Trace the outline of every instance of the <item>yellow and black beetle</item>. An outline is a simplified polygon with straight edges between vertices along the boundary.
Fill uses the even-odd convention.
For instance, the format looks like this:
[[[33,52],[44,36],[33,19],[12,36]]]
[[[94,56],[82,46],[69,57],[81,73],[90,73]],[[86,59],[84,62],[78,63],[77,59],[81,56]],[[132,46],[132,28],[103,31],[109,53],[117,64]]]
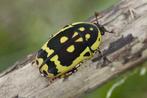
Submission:
[[[105,26],[100,25],[97,19],[97,23],[79,22],[74,23],[66,26],[57,33],[50,39],[46,42],[38,52],[37,56],[36,57],[36,64],[39,65],[39,70],[42,75],[46,77],[52,78],[56,78],[62,76],[63,76],[67,73],[72,71],[76,69],[79,63],[86,59],[88,59],[92,57],[95,52],[98,48],[101,42],[102,36],[105,32],[109,32],[103,27]]]

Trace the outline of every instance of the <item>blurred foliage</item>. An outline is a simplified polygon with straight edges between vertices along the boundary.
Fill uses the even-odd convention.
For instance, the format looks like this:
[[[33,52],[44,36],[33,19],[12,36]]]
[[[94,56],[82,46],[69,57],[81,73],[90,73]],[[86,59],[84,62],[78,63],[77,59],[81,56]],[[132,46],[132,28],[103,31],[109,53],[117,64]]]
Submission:
[[[52,34],[56,32],[61,29],[64,25],[72,23],[72,22],[83,21],[93,15],[95,11],[99,11],[110,6],[115,2],[118,0],[91,0],[93,1],[85,0],[79,0],[75,1],[71,0],[43,0],[45,1],[37,0],[0,0],[0,71],[4,70],[5,69],[19,59],[24,57],[28,54],[37,51],[49,37]]]
[[[147,98],[147,84],[146,86],[147,82],[147,62],[145,62],[142,66],[133,70],[131,70],[131,71],[120,76],[118,78],[111,81],[107,83],[99,88],[95,90],[90,93],[89,93],[82,97],[83,98]],[[108,92],[110,95],[111,96],[108,96]],[[110,93],[111,91],[111,94]]]

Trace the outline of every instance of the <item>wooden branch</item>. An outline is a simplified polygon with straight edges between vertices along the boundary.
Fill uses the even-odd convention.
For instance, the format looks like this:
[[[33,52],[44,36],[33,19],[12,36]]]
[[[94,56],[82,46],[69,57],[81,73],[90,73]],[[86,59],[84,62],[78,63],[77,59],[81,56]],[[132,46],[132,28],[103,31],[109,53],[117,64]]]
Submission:
[[[72,75],[66,80],[62,79],[58,79],[49,85],[49,79],[40,76],[40,74],[37,68],[31,65],[32,58],[35,56],[30,56],[26,59],[21,62],[17,63],[11,70],[4,72],[0,77],[0,98],[10,98],[14,97],[33,98],[74,98],[78,97],[82,94],[103,84],[121,73],[123,73],[128,70],[134,67],[138,66],[146,60],[147,60],[147,0],[121,0],[117,5],[101,13],[100,22],[102,24],[104,23],[106,27],[110,30],[114,30],[116,32],[113,34],[106,34],[103,38],[103,42],[100,48],[104,55],[108,57],[108,59],[112,61],[112,63],[104,64],[102,60],[96,52],[95,56],[92,59],[84,62],[79,69],[79,71]],[[91,16],[90,21],[94,23],[95,18]]]

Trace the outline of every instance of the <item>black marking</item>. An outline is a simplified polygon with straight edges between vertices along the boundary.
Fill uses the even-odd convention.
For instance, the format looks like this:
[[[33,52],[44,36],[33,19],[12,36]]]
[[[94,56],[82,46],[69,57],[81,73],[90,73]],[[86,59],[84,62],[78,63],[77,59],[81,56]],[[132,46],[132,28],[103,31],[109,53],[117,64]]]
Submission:
[[[87,52],[83,55],[86,56],[90,56],[90,54],[91,53]]]
[[[95,25],[91,24],[82,23],[80,24],[74,25],[75,29],[76,28],[84,27],[85,29],[85,30],[81,32],[81,31],[78,30],[78,33],[81,35],[79,36],[83,36],[82,37],[90,48],[94,43],[96,40],[98,36],[98,32],[99,32],[97,27]],[[85,36],[86,34],[90,34],[90,39],[89,37],[88,41],[86,41]],[[93,31],[90,31],[89,28],[93,28]]]
[[[86,23],[82,23],[78,24],[72,25],[72,27],[64,30],[65,31],[62,31],[55,36],[48,42],[47,47],[49,47],[49,48],[54,50],[54,53],[50,56],[49,57],[45,62],[50,61],[51,56],[53,56],[57,54],[59,57],[58,61],[59,60],[61,64],[61,65],[66,66],[70,66],[75,59],[80,56],[81,52],[82,53],[88,46],[92,52],[94,52],[90,47],[94,44],[97,39],[98,35],[98,29],[95,25]],[[67,47],[69,47],[72,43],[75,47],[75,49],[73,53],[70,53],[66,51]],[[62,44],[60,42],[60,38],[64,36],[67,36],[69,40]],[[91,36],[88,41],[86,41],[85,36],[87,33]],[[83,38],[83,42],[74,42],[79,38],[81,37]],[[76,37],[72,38],[74,32],[76,32],[79,34]],[[77,30],[81,27],[83,27],[86,29],[83,31]],[[93,28],[93,31],[90,31],[89,28]],[[50,67],[50,64],[47,65]],[[56,66],[54,65],[53,65],[54,67]]]
[[[54,50],[56,53],[62,49],[62,46],[63,48],[65,44],[69,42],[70,42],[70,40],[66,41],[66,42],[61,44],[60,42],[60,38],[64,36],[68,37],[68,39],[72,39],[72,36],[74,32],[74,29],[72,28],[68,28],[70,29],[65,29],[67,30],[62,31],[54,37],[48,42],[47,47],[49,47],[49,48]]]
[[[49,59],[45,62],[48,66],[48,72],[53,74],[56,75],[58,74],[58,69],[56,67],[55,63],[50,61],[50,59]]]
[[[47,53],[48,54],[45,50],[41,49],[38,51],[38,53],[37,58],[41,58],[45,61],[47,57]]]
[[[85,37],[84,37],[87,33],[87,32],[89,33],[91,37],[90,38],[87,42],[89,46],[92,46],[93,44],[96,40],[98,36],[98,28],[94,25],[93,24],[81,23],[82,24],[77,24],[72,26],[72,27],[60,32],[61,33],[59,33],[48,42],[47,47],[49,47],[49,48],[54,50],[55,52],[60,51],[61,48],[62,50],[62,46],[63,48],[65,44],[70,43],[72,42],[70,41],[74,39],[72,37],[74,32],[78,32],[83,39],[85,39]],[[67,36],[69,40],[65,43],[63,44],[60,43],[60,38],[64,36]],[[81,31],[77,29],[81,27],[83,27],[86,29],[83,31]],[[93,31],[90,31],[89,28],[93,28]]]
[[[60,65],[66,66],[70,66],[75,59],[80,56],[81,53],[85,50],[87,46],[85,44],[84,46],[82,42],[73,43],[75,42],[71,43],[72,44],[75,46],[75,49],[73,53],[70,53],[66,51],[66,48],[69,46],[63,47],[63,48],[58,54],[60,63],[62,64]]]
[[[38,58],[42,58],[44,61],[42,65],[41,63],[40,69],[45,64],[49,65],[48,66],[48,73],[50,73],[54,75],[55,76],[59,74],[58,69],[56,67],[55,63],[49,60],[55,55],[58,55],[59,58],[57,59],[59,60],[61,65],[64,66],[70,66],[77,57],[79,57],[82,52],[88,47],[90,48],[90,50],[89,52],[94,52],[94,51],[93,49],[92,51],[90,47],[94,44],[97,39],[99,30],[95,25],[86,23],[81,23],[79,24],[71,25],[72,27],[60,32],[55,36],[50,39],[47,44],[47,47],[54,50],[54,53],[52,54],[48,57],[47,56],[48,53],[44,50],[41,49],[38,53]],[[75,49],[73,53],[70,53],[66,51],[67,47],[69,47],[71,44],[75,46]],[[64,36],[67,36],[69,40],[68,40],[64,43],[61,44],[60,42],[60,38]],[[80,38],[81,37],[83,38],[83,42],[75,42],[76,40]],[[87,40],[86,41],[85,36],[86,34],[90,34],[90,38]],[[77,30],[81,27],[83,27],[86,29],[83,31]],[[79,34],[73,38],[72,37],[75,31],[76,32]],[[85,56],[89,56],[91,54],[86,53]],[[88,28],[93,28],[93,30],[92,31]],[[45,72],[42,73],[46,74]]]

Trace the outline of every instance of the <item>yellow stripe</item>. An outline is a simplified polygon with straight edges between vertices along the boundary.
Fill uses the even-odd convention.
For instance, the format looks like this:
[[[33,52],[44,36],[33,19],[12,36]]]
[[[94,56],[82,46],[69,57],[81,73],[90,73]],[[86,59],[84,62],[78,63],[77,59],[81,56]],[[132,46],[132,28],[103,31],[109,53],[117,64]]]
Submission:
[[[83,42],[83,38],[80,37],[80,38],[75,41],[76,42]]]
[[[56,77],[60,76],[61,75],[65,75],[63,74],[70,70],[74,68],[75,66],[76,68],[76,65],[83,61],[83,60],[91,58],[93,55],[93,54],[90,50],[88,46],[80,55],[80,56],[76,58],[70,66],[63,66],[61,65],[59,59],[58,61],[58,56],[57,55],[51,59],[53,60],[51,61],[54,61],[56,65],[56,67],[58,70],[58,72],[60,72]],[[84,55],[86,52],[90,52],[91,56],[87,57],[84,57]],[[53,78],[52,76],[51,78]]]
[[[92,46],[91,45],[91,49],[95,51],[95,49],[96,51],[99,46],[101,42],[102,35],[101,34],[99,30],[98,32],[98,36],[96,40]]]
[[[42,47],[43,51],[44,50],[49,54],[46,56],[50,57],[49,56],[54,53],[54,50],[49,48],[48,46],[47,48],[48,40]]]

